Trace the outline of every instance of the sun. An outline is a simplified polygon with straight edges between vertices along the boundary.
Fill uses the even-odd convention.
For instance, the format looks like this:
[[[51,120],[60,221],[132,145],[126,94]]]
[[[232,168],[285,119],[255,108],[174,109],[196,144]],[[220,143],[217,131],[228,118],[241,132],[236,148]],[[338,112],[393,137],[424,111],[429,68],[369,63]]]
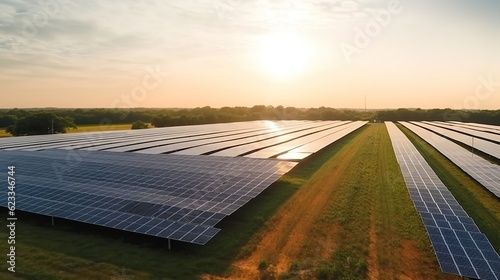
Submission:
[[[284,79],[294,77],[304,72],[311,62],[312,52],[311,47],[305,39],[293,33],[270,33],[259,38],[257,46],[257,60],[260,67],[267,73],[275,78]]]

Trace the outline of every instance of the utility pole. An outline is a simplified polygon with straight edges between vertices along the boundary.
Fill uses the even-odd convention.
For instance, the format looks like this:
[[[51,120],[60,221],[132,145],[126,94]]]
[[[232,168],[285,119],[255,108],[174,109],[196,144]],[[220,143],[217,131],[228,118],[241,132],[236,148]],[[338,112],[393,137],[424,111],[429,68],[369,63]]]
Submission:
[[[365,103],[364,101],[365,105],[365,114],[367,110],[366,107],[366,93],[364,97],[365,97],[365,101],[364,99]]]
[[[53,117],[51,120],[51,134],[54,134],[54,126]]]

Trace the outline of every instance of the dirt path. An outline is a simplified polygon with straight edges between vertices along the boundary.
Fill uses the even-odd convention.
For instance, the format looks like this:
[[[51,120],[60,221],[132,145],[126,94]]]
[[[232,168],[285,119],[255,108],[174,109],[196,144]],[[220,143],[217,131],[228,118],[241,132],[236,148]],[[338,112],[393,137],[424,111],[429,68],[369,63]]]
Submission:
[[[344,171],[346,164],[342,164],[333,170],[327,168],[315,176],[310,184],[306,185],[303,192],[298,193],[287,205],[285,218],[278,223],[279,228],[285,229],[286,235],[283,236],[279,231],[275,232],[274,237],[267,241],[273,243],[277,237],[277,240],[275,249],[278,254],[272,254],[271,259],[277,262],[276,268],[278,274],[287,271],[292,261],[297,258],[300,251],[308,236],[309,231],[313,229],[312,224],[322,212],[327,204],[333,189],[332,187]],[[325,249],[322,253],[323,257],[328,258],[330,254],[327,246],[332,244],[324,244]],[[266,254],[267,248],[262,246],[260,252]],[[347,154],[345,158],[350,158]]]
[[[380,279],[380,275],[378,262],[377,255],[377,238],[375,222],[375,216],[372,214],[370,218],[370,234],[369,232],[370,240],[369,250],[368,263],[368,278],[371,280]]]

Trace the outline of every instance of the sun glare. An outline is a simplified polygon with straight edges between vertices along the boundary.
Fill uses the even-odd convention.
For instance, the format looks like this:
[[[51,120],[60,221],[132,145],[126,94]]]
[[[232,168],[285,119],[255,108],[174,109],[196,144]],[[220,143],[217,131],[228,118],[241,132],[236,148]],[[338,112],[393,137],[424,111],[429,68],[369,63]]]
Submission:
[[[306,40],[292,33],[272,33],[264,36],[259,40],[257,48],[257,59],[260,66],[266,72],[276,78],[281,79],[289,78],[297,75],[303,72],[308,66],[311,61],[312,51],[310,46],[306,41]]]
[[[279,129],[275,122],[271,121],[266,121],[268,120],[264,121],[265,126],[271,130],[272,132],[276,132],[280,130]]]

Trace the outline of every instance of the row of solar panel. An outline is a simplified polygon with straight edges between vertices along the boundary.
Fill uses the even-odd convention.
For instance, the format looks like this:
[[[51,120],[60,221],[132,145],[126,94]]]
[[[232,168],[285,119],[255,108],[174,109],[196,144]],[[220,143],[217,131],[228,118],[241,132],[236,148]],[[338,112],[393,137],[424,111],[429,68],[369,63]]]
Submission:
[[[285,158],[291,160],[299,160],[321,149],[364,125],[367,122],[332,121],[328,122],[290,121],[282,121],[278,122],[260,122],[238,123],[221,125],[193,126],[189,129],[185,127],[181,131],[178,127],[159,129],[151,129],[143,134],[127,133],[118,135],[109,133],[100,135],[93,133],[89,135],[85,133],[75,136],[58,135],[56,139],[52,135],[46,139],[35,136],[21,137],[15,141],[11,139],[0,139],[0,146],[7,150],[24,150],[35,151],[58,148],[83,151],[92,150],[154,154],[169,153],[187,155],[194,155],[209,154],[219,156],[243,156],[258,158],[267,158],[279,156],[292,150],[298,150],[288,154]],[[35,141],[30,139],[36,137]],[[100,137],[94,139],[96,135]]]
[[[467,126],[458,126],[455,124],[453,124],[445,122],[433,121],[435,122],[425,122],[439,127],[440,127],[454,131],[474,137],[479,138],[493,142],[499,145],[500,141],[500,135],[493,133],[486,132],[473,129],[472,129]]]
[[[16,205],[19,210],[68,219],[150,235],[199,244],[205,244],[220,230],[213,227],[221,220],[238,209],[265,189],[282,175],[290,170],[297,163],[266,159],[165,155],[140,155],[132,153],[88,152],[69,168],[54,169],[53,166],[68,166],[66,159],[69,151],[48,150],[40,152],[20,151],[0,151],[0,165],[5,166],[12,164],[17,165],[16,182],[20,186],[16,191]],[[6,206],[6,191],[0,194],[1,205]],[[149,166],[134,167],[133,162],[149,162]],[[178,179],[168,181],[169,177]]]
[[[500,126],[496,125],[491,125],[475,123],[467,123],[455,121],[450,121],[446,123],[449,123],[455,125],[461,126],[480,131],[491,132],[491,133],[500,134]]]
[[[479,156],[475,156],[459,145],[428,130],[407,122],[399,122],[425,141],[431,145],[455,164],[498,197],[500,197],[500,166],[489,162]]]
[[[257,152],[266,153],[266,157],[275,156],[295,148],[307,148],[308,156],[364,125],[367,122],[324,122],[280,121],[276,122],[255,122],[174,128],[119,132],[95,133],[76,135],[57,135],[18,137],[0,141],[4,150],[0,150],[0,162],[5,165],[14,164],[20,168],[16,178],[22,187],[17,193],[18,209],[31,212],[63,218],[199,244],[206,244],[219,230],[212,227],[248,202],[293,167],[296,163],[247,157],[194,156],[177,154],[159,155],[148,153],[116,153],[91,150],[99,148],[111,150],[117,148],[127,151],[135,150],[141,145],[154,143],[157,147],[153,149],[165,151],[165,147],[187,151],[205,146],[203,153],[209,151],[214,154],[224,150],[229,155],[248,155]],[[89,136],[93,142],[88,145]],[[1,203],[5,206],[5,198]],[[52,149],[62,147],[67,149]]]
[[[78,189],[86,189],[90,185],[106,184],[108,194],[119,197],[144,195],[146,199],[151,199],[145,194],[152,194],[172,203],[180,203],[187,204],[195,200],[208,199],[212,202],[219,202],[213,209],[222,209],[226,212],[232,212],[227,207],[230,203],[237,204],[239,200],[248,201],[250,197],[255,196],[262,191],[263,186],[277,179],[282,175],[279,169],[272,174],[267,171],[256,172],[250,169],[246,170],[233,171],[232,174],[204,176],[209,168],[204,166],[196,170],[185,171],[187,170],[164,169],[164,174],[184,179],[174,180],[162,179],[162,175],[156,176],[149,175],[147,167],[123,169],[121,164],[88,164],[84,161],[78,167],[60,176],[64,183],[59,181],[51,183],[52,187],[62,188],[71,187],[66,182],[82,185]],[[30,177],[35,181],[32,183],[40,182],[45,174],[53,172],[50,165],[59,162],[53,159],[49,161],[38,159],[37,163],[26,163],[22,168],[31,168]],[[136,174],[137,179],[140,183],[130,180],[122,174]],[[253,187],[242,190],[242,186],[250,185]],[[231,195],[238,195],[238,199]],[[161,191],[162,196],[156,191]],[[156,169],[156,165],[150,169]],[[197,179],[203,176],[203,180]],[[27,184],[30,178],[26,178]],[[88,156],[91,161],[92,156]],[[203,207],[208,207],[208,204]]]
[[[266,128],[266,121],[255,121],[253,122],[225,123],[219,124],[202,125],[192,126],[181,126],[140,130],[103,131],[68,134],[37,135],[26,137],[8,138],[0,139],[0,143],[4,147],[31,146],[38,144],[50,144],[61,143],[65,141],[83,141],[87,145],[91,145],[94,141],[109,140],[133,140],[140,136],[147,138],[157,136],[161,137],[172,136],[184,137],[198,134],[215,134],[219,132],[230,131],[241,131],[251,129]],[[314,122],[294,121],[277,121],[272,123],[279,127],[308,123]]]
[[[422,156],[405,135],[391,122],[385,122],[387,127],[395,153],[411,198],[425,226],[441,268],[443,272],[479,279],[500,279],[500,257],[491,245],[485,235],[480,232],[474,221],[470,218]]]
[[[300,145],[295,148],[290,150],[285,153],[277,157],[280,159],[301,159],[309,155],[318,151],[324,147],[344,137],[350,133],[364,126],[368,122],[362,121],[356,121],[340,128],[332,133],[326,134],[320,138],[318,138],[313,141],[307,142]]]
[[[259,135],[269,133],[283,131],[299,131],[303,129],[312,128],[327,124],[319,122],[306,122],[289,121],[285,122],[249,122],[226,124],[222,125],[218,124],[185,127],[181,132],[178,127],[158,128],[138,131],[132,131],[118,132],[113,134],[109,133],[95,134],[97,133],[88,133],[48,135],[44,137],[39,136],[19,137],[15,139],[10,138],[0,139],[0,145],[6,149],[12,149],[37,150],[53,148],[83,149],[98,150],[127,151],[137,149],[145,149],[166,144],[176,144],[194,141],[215,139],[223,137],[230,137],[234,138]]]
[[[445,137],[462,143],[466,145],[483,152],[495,158],[500,159],[500,145],[493,142],[463,134],[462,133],[447,129],[424,122],[410,122],[419,126],[427,129]]]

